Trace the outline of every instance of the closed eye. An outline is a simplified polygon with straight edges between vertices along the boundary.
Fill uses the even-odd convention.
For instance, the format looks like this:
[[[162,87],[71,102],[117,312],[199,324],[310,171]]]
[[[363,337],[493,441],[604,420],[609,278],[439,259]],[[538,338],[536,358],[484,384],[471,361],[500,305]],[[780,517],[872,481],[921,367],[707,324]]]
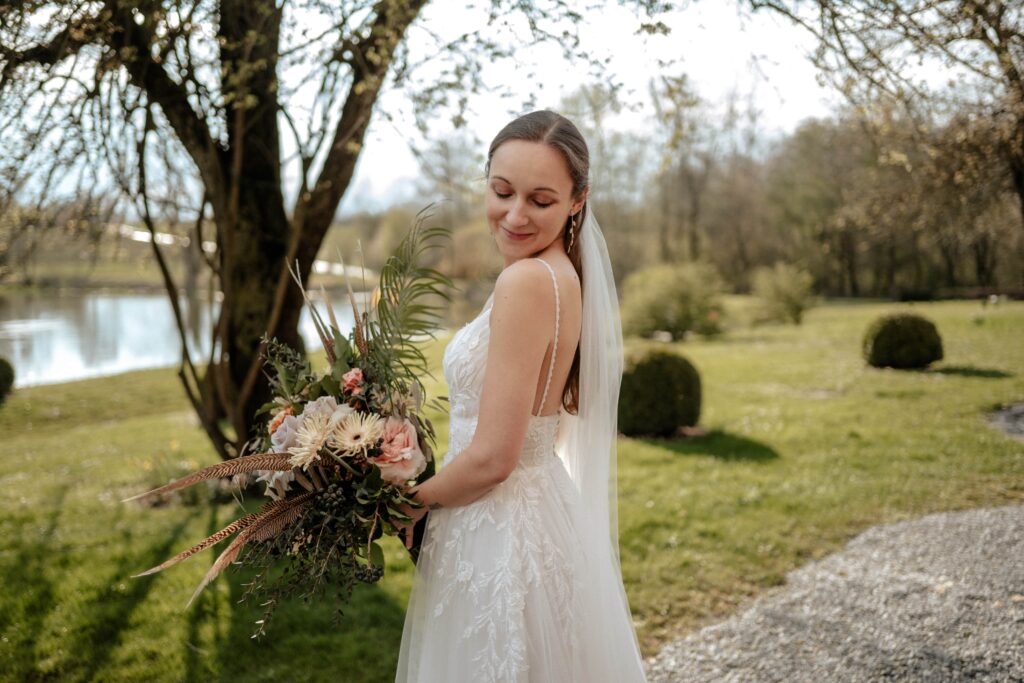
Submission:
[[[511,193],[501,193],[495,190],[495,195],[502,199],[506,199],[512,196]],[[546,203],[542,203],[535,200],[534,202],[537,206],[541,208],[545,208],[550,206],[555,202]]]

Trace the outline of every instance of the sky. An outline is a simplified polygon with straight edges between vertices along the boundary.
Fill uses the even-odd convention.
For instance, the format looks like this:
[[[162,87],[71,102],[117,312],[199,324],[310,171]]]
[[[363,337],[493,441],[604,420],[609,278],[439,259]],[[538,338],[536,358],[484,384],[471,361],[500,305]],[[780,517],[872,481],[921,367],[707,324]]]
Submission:
[[[649,77],[658,70],[657,60],[679,60],[671,73],[685,72],[699,95],[713,104],[722,102],[730,91],[753,97],[760,114],[759,127],[767,137],[788,133],[807,117],[826,116],[840,103],[840,95],[816,82],[816,71],[807,56],[814,42],[804,31],[767,12],[741,14],[733,0],[703,0],[662,18],[672,28],[669,36],[637,36],[628,34],[638,24],[635,13],[613,2],[602,12],[586,16],[580,28],[582,48],[612,57],[607,67],[622,85],[625,99],[639,104],[639,110],[626,112],[610,124],[619,129],[642,129],[654,112],[644,103]],[[407,101],[397,89],[384,92],[377,107],[391,115],[393,122],[375,114],[353,181],[339,210],[342,215],[365,209],[380,209],[392,202],[414,197],[417,163],[406,140],[413,128]],[[501,86],[511,96],[484,95],[471,99],[467,126],[481,141],[489,141],[504,124],[522,112],[517,109],[530,91],[537,94],[539,107],[557,108],[560,98],[588,80],[582,68],[565,63],[556,47],[520,49],[516,60],[541,66],[542,78],[536,82],[522,77],[522,69],[512,64],[494,64],[485,73],[485,83]],[[481,17],[453,11],[453,2],[430,3],[408,35],[410,50],[425,49],[428,30],[449,36],[481,26]]]

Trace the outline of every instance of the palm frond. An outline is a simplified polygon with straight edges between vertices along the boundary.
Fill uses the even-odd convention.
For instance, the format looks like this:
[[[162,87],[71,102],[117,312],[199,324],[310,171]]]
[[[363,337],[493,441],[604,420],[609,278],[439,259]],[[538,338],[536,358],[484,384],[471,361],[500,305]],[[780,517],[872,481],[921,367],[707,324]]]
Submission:
[[[216,464],[160,487],[122,500],[123,503],[154,495],[167,493],[191,486],[205,480],[232,476],[236,474],[245,473],[259,470],[280,471],[290,471],[294,466],[287,461],[290,455],[286,453],[264,453],[241,456],[228,461]]]
[[[419,376],[430,375],[427,361],[416,339],[425,336],[434,337],[442,319],[443,305],[426,303],[430,295],[436,295],[447,301],[454,286],[450,278],[436,269],[420,266],[424,256],[429,250],[441,248],[450,237],[450,229],[441,226],[423,227],[430,215],[428,207],[419,213],[412,228],[383,266],[380,275],[380,297],[376,309],[376,319],[371,324],[374,351],[380,354],[378,361],[380,367],[391,373],[389,384],[412,386],[420,384]]]

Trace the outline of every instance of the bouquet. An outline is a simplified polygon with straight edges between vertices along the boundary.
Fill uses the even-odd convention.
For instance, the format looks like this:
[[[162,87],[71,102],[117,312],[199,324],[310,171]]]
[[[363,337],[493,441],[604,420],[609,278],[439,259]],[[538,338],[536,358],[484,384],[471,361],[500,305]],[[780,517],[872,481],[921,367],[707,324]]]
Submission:
[[[171,492],[213,478],[251,474],[264,484],[269,500],[262,507],[137,577],[162,571],[234,535],[195,590],[187,607],[214,578],[235,560],[256,570],[242,598],[261,597],[265,612],[253,637],[261,635],[275,608],[282,600],[298,596],[307,601],[333,588],[344,605],[356,584],[377,582],[384,574],[384,556],[378,540],[384,533],[397,534],[396,522],[412,521],[399,509],[404,505],[419,506],[404,493],[409,484],[433,475],[434,428],[422,414],[425,392],[420,376],[430,375],[425,358],[415,342],[425,333],[432,338],[441,307],[423,301],[431,292],[451,300],[444,287],[453,287],[449,278],[434,269],[417,265],[423,253],[450,236],[446,228],[423,228],[423,213],[382,269],[374,300],[375,316],[357,308],[350,284],[347,289],[356,324],[348,336],[342,336],[333,310],[325,296],[327,320],[315,309],[295,269],[291,273],[301,290],[326,353],[328,366],[323,373],[314,373],[304,355],[264,334],[261,355],[275,397],[255,413],[266,430],[246,443],[241,455],[127,500]],[[426,404],[444,411],[439,400]],[[414,543],[411,553],[415,562],[419,544]]]

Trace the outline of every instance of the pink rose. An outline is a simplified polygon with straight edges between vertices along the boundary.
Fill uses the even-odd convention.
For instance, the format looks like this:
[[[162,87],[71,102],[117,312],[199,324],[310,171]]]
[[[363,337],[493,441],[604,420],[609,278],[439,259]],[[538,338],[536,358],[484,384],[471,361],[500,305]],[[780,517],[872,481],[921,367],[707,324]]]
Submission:
[[[389,417],[385,424],[381,448],[383,452],[370,460],[380,468],[383,478],[394,484],[402,484],[414,478],[423,472],[426,467],[426,459],[418,444],[415,427],[408,418]]]
[[[300,417],[293,415],[286,415],[271,436],[272,445],[275,452],[281,453],[285,451],[296,444],[296,439],[299,427],[302,421]]]
[[[357,367],[352,369],[344,374],[342,378],[343,382],[343,389],[348,392],[354,395],[358,395],[362,392],[363,374],[361,369]]]

